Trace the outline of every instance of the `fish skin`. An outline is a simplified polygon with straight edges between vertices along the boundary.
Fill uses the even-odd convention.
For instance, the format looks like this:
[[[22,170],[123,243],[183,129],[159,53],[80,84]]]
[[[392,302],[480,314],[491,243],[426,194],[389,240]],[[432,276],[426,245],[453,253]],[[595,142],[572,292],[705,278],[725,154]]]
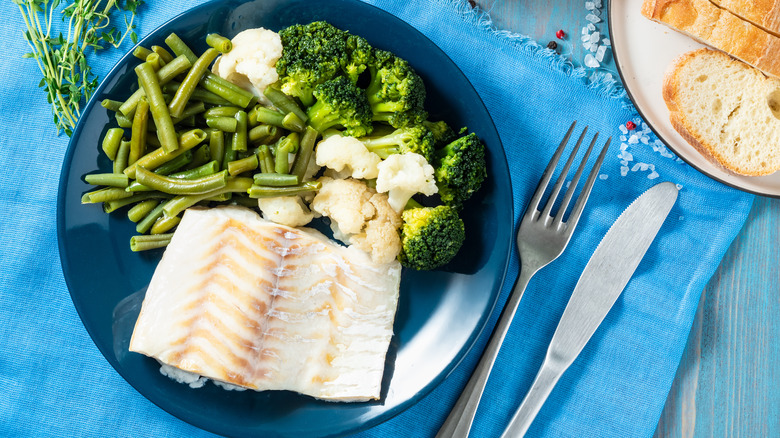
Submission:
[[[392,336],[400,283],[401,266],[397,261],[379,265],[372,262],[370,256],[360,250],[339,245],[315,230],[293,228],[266,221],[250,209],[228,206],[209,209],[192,208],[186,211],[151,280],[130,343],[130,350],[152,357],[165,364],[215,380],[255,390],[290,390],[321,399],[339,401],[361,401],[379,398],[387,351]]]

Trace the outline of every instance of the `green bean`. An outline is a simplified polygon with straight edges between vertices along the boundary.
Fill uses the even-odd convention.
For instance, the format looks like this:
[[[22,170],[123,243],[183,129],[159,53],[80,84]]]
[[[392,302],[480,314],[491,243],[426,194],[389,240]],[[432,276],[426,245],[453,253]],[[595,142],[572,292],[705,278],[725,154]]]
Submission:
[[[193,51],[174,33],[171,33],[167,38],[166,36],[165,42],[177,56],[185,56],[191,63],[195,63],[197,57]]]
[[[120,199],[107,201],[103,203],[103,209],[105,213],[110,213],[127,205],[133,204],[150,199],[166,199],[171,198],[171,195],[166,194],[156,191],[152,191],[153,192],[135,193],[128,197]]]
[[[156,72],[160,85],[163,86],[172,81],[175,77],[189,69],[192,65],[186,57],[181,56],[174,59],[161,68]],[[118,111],[130,118],[135,110],[135,106],[140,98],[145,95],[143,88],[139,88],[119,107]]]
[[[258,153],[259,165],[261,172],[266,173],[273,173],[275,170],[275,165],[272,153],[268,145],[261,145],[258,149]]]
[[[211,128],[226,132],[236,132],[238,126],[238,122],[236,118],[232,117],[215,117],[211,118],[206,118],[206,124]]]
[[[195,102],[190,102],[184,109],[179,117],[172,118],[175,125],[181,122],[185,121],[195,115],[202,113],[206,110],[204,103],[200,101]]]
[[[155,72],[159,71],[165,64],[157,53],[150,53],[146,58],[146,62],[150,63]]]
[[[279,129],[276,126],[264,124],[261,124],[249,130],[248,134],[248,138],[251,143],[256,144],[269,144],[276,140],[281,133]]]
[[[198,145],[206,139],[206,133],[202,130],[198,129],[194,129],[181,134],[178,139],[179,148],[170,153],[166,153],[162,148],[153,151],[143,156],[136,162],[126,168],[123,172],[131,178],[135,178],[136,170],[138,166],[142,166],[148,170],[155,169],[165,163],[173,159]]]
[[[264,95],[271,101],[273,105],[286,114],[291,112],[295,114],[304,122],[307,120],[307,115],[294,100],[279,89],[273,86],[268,86],[264,91]]]
[[[286,145],[277,144],[277,146],[274,151],[275,151],[274,160],[274,172],[280,174],[288,174],[290,169],[289,168],[289,152],[290,146]]]
[[[191,163],[193,159],[193,155],[191,150],[187,150],[182,154],[163,164],[156,168],[154,172],[161,175],[168,175],[182,168]]]
[[[141,63],[135,69],[145,93],[150,107],[150,111],[154,120],[158,135],[164,151],[169,153],[174,151],[179,148],[178,141],[169,110],[164,100],[158,79],[150,64],[146,63]]]
[[[145,97],[138,102],[133,118],[132,132],[130,142],[131,142],[128,160],[128,164],[132,164],[145,154],[147,138],[147,132],[149,113],[149,109],[150,107]]]
[[[82,204],[91,203],[97,203],[126,198],[132,195],[132,194],[125,191],[125,189],[116,187],[108,187],[89,192],[83,195],[81,200]]]
[[[203,200],[227,193],[246,193],[252,184],[252,179],[244,177],[230,177],[224,187],[210,192],[199,195],[183,195],[177,196],[163,204],[163,209],[168,216],[175,216],[192,206]]]
[[[275,187],[292,186],[297,185],[299,182],[297,175],[272,173],[257,173],[253,175],[254,185],[263,186],[271,186]]]
[[[283,127],[291,131],[299,132],[303,132],[306,126],[304,121],[293,112],[291,112],[284,116],[282,123]]]
[[[154,53],[158,54],[165,64],[170,63],[174,58],[166,49],[160,46],[155,45],[151,45],[151,49]]]
[[[113,173],[123,173],[128,165],[128,160],[130,148],[130,141],[122,140],[121,139],[119,148],[117,152],[116,159],[113,164]]]
[[[243,109],[238,107],[232,106],[218,106],[209,109],[205,111],[204,116],[205,118],[222,117],[233,117],[240,111]]]
[[[298,195],[319,190],[322,184],[318,181],[308,181],[298,185],[281,187],[252,185],[248,190],[248,193],[251,198],[261,198]]]
[[[195,179],[214,174],[219,171],[219,166],[216,161],[212,161],[191,169],[190,169],[174,173],[166,174],[159,172],[159,169],[154,171],[155,174],[160,175],[164,175],[173,179]],[[152,188],[137,181],[135,181],[127,186],[126,185],[126,190],[132,192],[145,192],[152,191]]]
[[[156,199],[147,199],[136,204],[128,210],[127,215],[132,222],[136,223],[142,219],[152,211],[156,207],[160,204],[160,200]]]
[[[187,166],[191,168],[197,167],[209,162],[211,159],[210,149],[208,143],[201,146],[193,151],[193,158],[192,162]]]
[[[93,185],[99,185],[123,188],[126,188],[129,184],[129,179],[125,174],[111,173],[102,173],[98,174],[89,174],[84,176],[86,183]]]
[[[275,110],[258,105],[252,109],[248,115],[250,121],[253,121],[257,124],[268,124],[283,128],[283,122],[285,114]]]
[[[241,159],[229,162],[228,165],[228,172],[231,176],[235,176],[244,172],[251,171],[257,169],[258,165],[258,159],[256,154],[253,154],[248,157]]]
[[[231,40],[227,38],[215,33],[211,33],[206,36],[206,43],[217,50],[222,53],[229,53],[232,49],[232,44]]]
[[[147,57],[150,53],[152,53],[150,50],[145,48],[141,46],[137,46],[133,51],[133,55],[137,58],[143,61],[145,61]]]
[[[211,159],[217,161],[221,168],[221,161],[223,160],[225,148],[225,144],[224,133],[219,130],[212,130],[209,135],[209,147],[211,155]]]
[[[252,93],[216,75],[212,73],[206,73],[199,83],[205,89],[221,97],[242,108],[246,108],[257,99]]]
[[[314,147],[318,134],[314,128],[307,126],[307,127],[300,141],[300,145],[290,173],[298,176],[299,180],[303,180],[306,170],[307,170],[309,161],[313,155]]]
[[[152,235],[159,235],[164,233],[168,231],[180,223],[182,217],[178,216],[170,216],[164,215],[157,219],[151,228],[150,233]]]
[[[208,67],[216,58],[219,52],[213,48],[209,48],[194,62],[175,94],[173,99],[168,106],[170,113],[172,117],[180,117],[195,88],[203,75],[208,71]]]
[[[142,234],[147,232],[152,226],[156,220],[164,214],[163,208],[166,202],[161,203],[148,213],[144,218],[137,222],[136,229],[137,232]]]
[[[121,106],[122,102],[117,101],[109,99],[103,99],[105,100],[101,101],[101,106],[106,109],[114,112],[118,111],[120,106]]]
[[[227,147],[223,146],[224,152],[221,169],[227,169],[228,163],[237,159],[237,151],[233,150],[231,147]]]
[[[176,195],[181,194],[202,194],[224,187],[227,182],[227,172],[226,170],[207,176],[190,180],[173,178],[168,177],[156,174],[141,167],[138,167],[136,173],[136,180],[140,183],[155,190]]]
[[[124,134],[124,130],[120,128],[111,128],[107,130],[107,131],[103,139],[102,144],[102,149],[111,161],[115,161],[119,146]]]
[[[116,112],[115,115],[115,119],[118,125],[122,128],[131,128],[132,126],[132,121],[131,119],[120,112]]]
[[[242,110],[235,114],[234,118],[237,122],[237,124],[235,132],[231,139],[231,146],[233,150],[242,151],[247,151],[247,113]]]
[[[173,236],[173,232],[168,234],[146,235],[140,235],[132,236],[130,240],[130,247],[133,252],[137,252],[166,247],[170,242]]]

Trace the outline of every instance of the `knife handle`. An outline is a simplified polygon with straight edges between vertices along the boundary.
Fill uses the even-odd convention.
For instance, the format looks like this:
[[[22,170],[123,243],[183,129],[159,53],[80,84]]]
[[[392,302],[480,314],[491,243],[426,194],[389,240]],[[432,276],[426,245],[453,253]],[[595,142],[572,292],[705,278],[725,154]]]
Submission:
[[[502,438],[518,438],[524,436],[536,416],[567,367],[554,359],[548,355],[542,364],[528,392],[507,427],[502,434]]]

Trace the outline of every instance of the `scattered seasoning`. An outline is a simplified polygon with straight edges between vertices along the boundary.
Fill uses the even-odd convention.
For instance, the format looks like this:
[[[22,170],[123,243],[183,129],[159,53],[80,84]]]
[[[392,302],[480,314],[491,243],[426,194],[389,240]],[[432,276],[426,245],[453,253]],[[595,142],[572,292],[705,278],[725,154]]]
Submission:
[[[558,30],[556,33],[556,37],[559,39],[563,39],[566,35],[564,31],[562,30]]]
[[[557,49],[558,45],[555,41],[550,41],[546,46],[548,49],[555,50]]]
[[[636,128],[636,124],[632,121],[630,121],[626,122],[626,125],[625,125],[628,130],[633,130]]]

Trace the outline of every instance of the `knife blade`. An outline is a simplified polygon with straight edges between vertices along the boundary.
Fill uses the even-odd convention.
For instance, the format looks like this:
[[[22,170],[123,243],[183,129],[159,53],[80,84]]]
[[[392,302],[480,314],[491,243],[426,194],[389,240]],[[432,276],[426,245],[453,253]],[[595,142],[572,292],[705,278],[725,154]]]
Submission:
[[[678,191],[677,186],[669,181],[653,186],[632,202],[609,229],[586,265],[576,285],[553,336],[545,358],[529,391],[504,432],[502,438],[523,436],[560,377],[575,360],[608,313],[627,284],[661,227],[677,199]]]

